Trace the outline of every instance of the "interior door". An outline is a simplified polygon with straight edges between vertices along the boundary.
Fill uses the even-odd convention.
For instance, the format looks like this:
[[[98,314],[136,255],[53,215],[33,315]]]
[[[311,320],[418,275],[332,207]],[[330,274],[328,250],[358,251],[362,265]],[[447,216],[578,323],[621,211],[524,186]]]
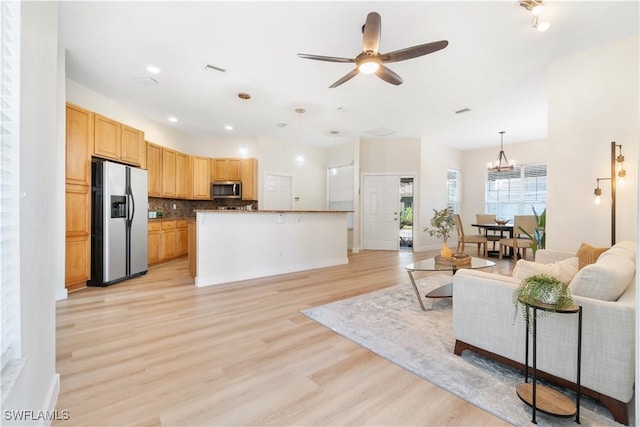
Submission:
[[[399,225],[400,177],[391,175],[376,176],[372,175],[364,175],[363,180],[363,248],[375,250],[399,250]]]
[[[266,210],[293,210],[293,176],[270,174],[265,174],[265,183],[263,199],[264,199],[261,209]]]

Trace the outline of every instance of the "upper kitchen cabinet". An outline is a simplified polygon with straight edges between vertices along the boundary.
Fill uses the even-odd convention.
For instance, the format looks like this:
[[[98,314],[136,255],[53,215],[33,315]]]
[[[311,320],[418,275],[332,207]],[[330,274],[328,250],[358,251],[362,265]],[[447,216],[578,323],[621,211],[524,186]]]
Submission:
[[[145,164],[144,136],[143,132],[93,112],[94,125],[93,146],[93,152],[96,156],[119,161],[137,166],[141,166]]]
[[[91,139],[93,123],[93,117],[90,111],[81,108],[71,104],[66,104],[66,162],[65,171],[67,184],[91,185]]]
[[[191,167],[191,174],[192,178],[191,187],[191,198],[194,199],[207,200],[211,199],[210,189],[211,177],[211,171],[210,173],[212,159],[206,157],[192,156],[190,157]]]
[[[176,151],[162,146],[162,197],[176,197]]]
[[[241,159],[240,164],[240,176],[242,183],[242,200],[258,200],[258,172],[257,159],[253,158]]]
[[[189,198],[189,185],[191,180],[189,156],[180,152],[176,152],[175,156],[176,170],[176,197],[181,199],[185,199]]]
[[[151,197],[162,197],[162,147],[149,142],[148,141],[146,149],[147,151],[146,160],[148,172],[148,195]]]
[[[215,158],[210,160],[212,164],[211,177],[211,181],[240,181],[240,159],[234,158]]]

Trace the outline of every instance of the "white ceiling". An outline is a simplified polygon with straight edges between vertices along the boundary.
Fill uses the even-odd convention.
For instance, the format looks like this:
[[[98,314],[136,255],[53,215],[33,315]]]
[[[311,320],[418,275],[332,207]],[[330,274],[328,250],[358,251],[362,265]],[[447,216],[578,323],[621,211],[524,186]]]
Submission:
[[[547,135],[546,71],[550,61],[585,49],[638,33],[639,2],[548,1],[543,16],[553,24],[545,34],[531,28],[531,15],[515,1],[453,1],[259,2],[60,2],[59,44],[67,50],[67,77],[106,96],[148,118],[195,137],[225,135],[262,136],[326,146],[359,137],[376,137],[369,132],[376,129],[397,131],[389,137],[419,137],[463,149],[499,145],[499,131],[505,130],[505,144],[544,139]],[[354,57],[362,51],[362,26],[369,11],[378,11],[382,17],[381,53],[443,39],[450,41],[448,48],[430,55],[387,65],[405,80],[401,86],[392,86],[373,75],[359,75],[334,90],[327,87],[352,69],[352,64],[322,62],[298,58],[297,53],[347,57]],[[151,76],[159,82],[150,86],[136,80]],[[152,63],[162,70],[155,76],[145,70]],[[246,102],[236,97],[239,92],[249,93],[252,98]],[[206,63],[222,68],[227,72],[205,70]],[[179,123],[168,123],[167,116],[177,116]],[[303,116],[294,112],[297,107],[308,110]],[[464,108],[472,110],[462,115],[453,112]],[[223,128],[229,124],[235,128],[230,132]],[[329,133],[333,130],[340,132],[337,138]]]

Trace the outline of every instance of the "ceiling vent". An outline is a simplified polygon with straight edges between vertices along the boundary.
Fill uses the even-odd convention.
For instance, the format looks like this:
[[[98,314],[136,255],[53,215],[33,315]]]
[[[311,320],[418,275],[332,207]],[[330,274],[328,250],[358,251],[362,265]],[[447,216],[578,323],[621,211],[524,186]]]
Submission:
[[[383,137],[391,135],[397,133],[397,131],[387,128],[381,127],[380,127],[373,129],[365,132],[379,137]]]
[[[214,66],[215,65],[208,64],[206,65],[205,66],[205,70],[216,71],[222,72],[222,73],[226,72],[226,70],[222,68]]]
[[[456,114],[461,114],[466,113],[471,111],[470,108],[466,108],[459,110],[455,111]]]

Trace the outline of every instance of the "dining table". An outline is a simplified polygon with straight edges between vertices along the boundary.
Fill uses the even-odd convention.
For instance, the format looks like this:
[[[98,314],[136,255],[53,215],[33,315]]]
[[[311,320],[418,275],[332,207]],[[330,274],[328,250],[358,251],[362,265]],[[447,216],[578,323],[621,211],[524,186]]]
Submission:
[[[470,224],[474,227],[477,227],[484,231],[485,237],[489,237],[489,231],[500,231],[500,239],[507,237],[504,233],[508,234],[508,238],[513,238],[514,234],[514,228],[513,224],[481,223],[476,224]],[[488,251],[488,256],[499,257],[500,250],[496,251],[495,250],[491,251]],[[510,248],[509,256],[513,257],[513,248]]]

